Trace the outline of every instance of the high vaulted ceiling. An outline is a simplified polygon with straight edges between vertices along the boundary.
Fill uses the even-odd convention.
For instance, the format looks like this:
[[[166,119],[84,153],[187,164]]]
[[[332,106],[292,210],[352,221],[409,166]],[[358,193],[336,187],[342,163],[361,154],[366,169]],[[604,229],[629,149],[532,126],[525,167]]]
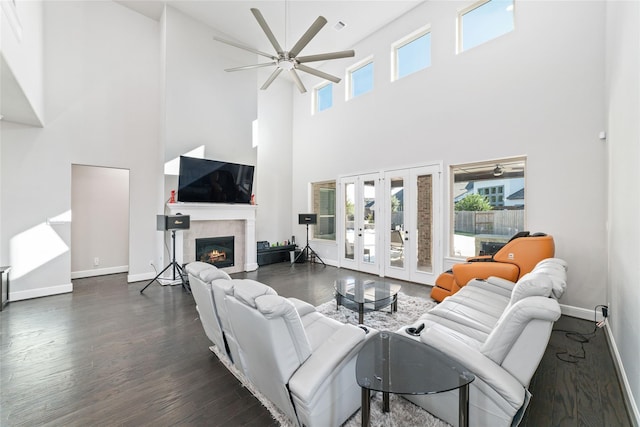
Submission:
[[[174,0],[158,1],[125,0],[117,2],[154,19],[160,19],[165,3],[217,30],[224,36],[268,53],[272,53],[273,49],[250,11],[251,8],[258,8],[281,45],[285,50],[290,49],[319,15],[324,16],[329,22],[303,51],[305,55],[350,49],[358,42],[423,2],[398,0],[386,1],[359,0],[355,1],[300,0],[294,1],[242,1]],[[334,28],[339,21],[346,25],[339,31]]]

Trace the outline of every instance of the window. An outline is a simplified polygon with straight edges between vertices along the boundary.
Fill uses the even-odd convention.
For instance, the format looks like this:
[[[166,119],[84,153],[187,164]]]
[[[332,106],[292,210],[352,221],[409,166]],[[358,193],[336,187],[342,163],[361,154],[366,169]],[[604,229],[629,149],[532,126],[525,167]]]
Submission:
[[[415,72],[426,68],[431,65],[431,34],[428,28],[423,28],[393,45],[393,74],[392,72],[393,80],[397,80]]]
[[[484,196],[491,205],[493,207],[497,207],[504,206],[504,186],[502,185],[500,186],[486,187],[478,189],[478,194]]]
[[[514,0],[486,0],[475,4],[468,8],[461,11],[458,17],[458,52],[465,51],[511,31],[514,29],[514,20],[513,16]]]
[[[331,240],[336,240],[336,220],[335,216],[336,210],[336,184],[334,180],[327,182],[312,183],[313,201],[313,213],[316,213],[318,218],[317,225],[312,227],[312,238],[316,239]]]
[[[450,170],[451,182],[451,208],[452,222],[450,244],[450,255],[456,257],[466,257],[492,253],[519,231],[525,230],[525,157],[452,166]]]
[[[333,84],[329,82],[321,85],[314,90],[314,97],[315,101],[314,104],[315,112],[320,112],[332,107],[333,102],[332,98],[333,88]]]
[[[364,62],[357,65],[348,70],[348,100],[373,90],[373,63],[372,59],[369,59]]]

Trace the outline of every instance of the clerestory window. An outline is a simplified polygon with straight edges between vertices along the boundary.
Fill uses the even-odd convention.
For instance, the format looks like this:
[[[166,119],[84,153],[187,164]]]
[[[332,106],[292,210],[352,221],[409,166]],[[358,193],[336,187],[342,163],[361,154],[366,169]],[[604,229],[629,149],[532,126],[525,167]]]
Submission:
[[[333,103],[333,85],[330,81],[319,86],[314,89],[314,112],[319,112],[323,111],[332,107]]]
[[[392,75],[393,80],[397,80],[408,75],[426,68],[431,65],[431,37],[430,28],[426,27],[419,30],[392,45],[392,64],[393,68]]]
[[[514,0],[484,0],[470,6],[460,11],[458,17],[458,53],[477,46],[506,33],[513,31],[514,27]]]
[[[373,78],[374,68],[373,59],[370,58],[350,68],[347,72],[348,77],[347,81],[348,99],[351,99],[371,91],[373,88]]]

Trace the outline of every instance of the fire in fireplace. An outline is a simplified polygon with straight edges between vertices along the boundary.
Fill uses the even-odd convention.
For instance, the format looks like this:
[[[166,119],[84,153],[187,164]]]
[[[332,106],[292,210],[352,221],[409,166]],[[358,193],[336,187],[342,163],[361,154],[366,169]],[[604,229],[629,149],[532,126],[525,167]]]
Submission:
[[[219,268],[234,266],[234,236],[228,236],[224,237],[197,238],[195,241],[196,251],[196,260],[203,262],[209,263]]]

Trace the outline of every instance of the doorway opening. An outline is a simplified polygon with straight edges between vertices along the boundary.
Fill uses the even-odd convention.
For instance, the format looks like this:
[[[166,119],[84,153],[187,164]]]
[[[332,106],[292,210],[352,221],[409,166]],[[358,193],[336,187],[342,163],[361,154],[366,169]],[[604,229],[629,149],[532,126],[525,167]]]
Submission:
[[[129,170],[116,168],[73,164],[72,168],[71,191],[72,220],[71,231],[71,278],[73,279],[128,272],[129,268]]]

